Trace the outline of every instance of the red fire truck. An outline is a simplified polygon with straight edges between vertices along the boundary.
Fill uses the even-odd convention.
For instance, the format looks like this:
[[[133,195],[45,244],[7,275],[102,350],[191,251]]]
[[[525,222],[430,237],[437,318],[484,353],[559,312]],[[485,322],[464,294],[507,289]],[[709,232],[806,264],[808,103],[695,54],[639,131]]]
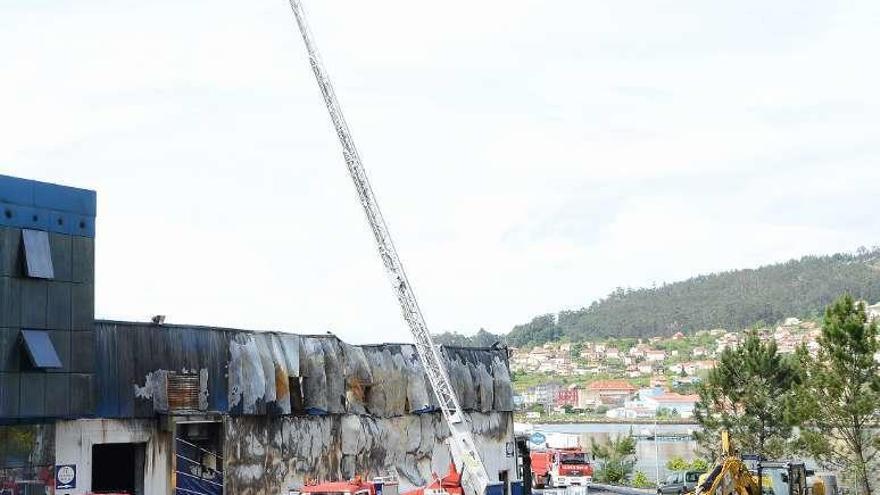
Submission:
[[[592,481],[593,469],[588,460],[587,453],[577,446],[572,448],[560,448],[531,452],[530,455],[533,485],[536,488],[559,488],[571,486],[586,486]]]
[[[398,495],[399,487],[396,476],[377,478],[371,481],[365,481],[361,478],[357,477],[349,481],[339,482],[330,482],[307,485],[295,493],[299,495]],[[435,475],[433,480],[426,486],[403,493],[403,495],[463,495],[463,490],[461,484],[461,475],[456,469],[454,464],[451,464],[447,475],[441,478]]]
[[[302,495],[398,495],[398,486],[396,481],[392,482],[381,479],[377,479],[370,481],[365,481],[361,477],[357,477],[348,481],[333,482],[329,482],[306,485],[300,490],[296,492],[292,491],[289,493],[298,493]]]
[[[405,493],[402,495],[463,495],[463,490],[461,484],[461,473],[459,473],[453,462],[450,466],[448,474],[441,478],[434,474],[434,480],[426,486]]]

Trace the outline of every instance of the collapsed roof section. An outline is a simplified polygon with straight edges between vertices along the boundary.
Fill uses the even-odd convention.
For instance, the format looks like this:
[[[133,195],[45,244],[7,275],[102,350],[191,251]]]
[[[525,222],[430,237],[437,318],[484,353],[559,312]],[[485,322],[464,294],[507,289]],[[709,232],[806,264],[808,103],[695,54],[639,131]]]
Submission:
[[[103,321],[96,321],[97,413],[104,418],[150,417],[160,413],[188,414],[216,413],[236,415],[317,415],[354,414],[385,418],[436,411],[436,402],[414,347],[407,344],[356,346],[348,344],[331,335],[314,336],[203,327]],[[444,348],[449,374],[464,410],[478,412],[513,411],[512,393],[506,349]]]

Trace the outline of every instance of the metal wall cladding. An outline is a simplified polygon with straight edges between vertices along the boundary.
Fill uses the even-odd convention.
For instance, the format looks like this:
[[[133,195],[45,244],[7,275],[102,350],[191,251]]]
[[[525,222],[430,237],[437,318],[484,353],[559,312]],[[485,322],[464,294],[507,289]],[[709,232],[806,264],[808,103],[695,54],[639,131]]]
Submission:
[[[414,346],[406,344],[352,346],[331,335],[310,336],[190,326],[98,321],[95,326],[96,344],[98,415],[104,417],[150,417],[169,410],[227,413],[233,415],[323,415],[354,414],[388,418],[435,411],[436,404]],[[506,350],[448,348],[443,352],[447,357],[451,376],[465,410],[484,412],[512,410],[512,400]],[[189,376],[184,383],[172,384],[173,376]]]
[[[0,421],[9,420],[47,418],[73,418],[94,416],[94,308],[94,239],[53,232],[37,231],[23,234],[22,229],[0,225]],[[59,361],[47,367],[45,362],[34,362],[28,357],[21,337],[23,331],[45,332],[51,344],[39,346],[49,354],[56,353]],[[42,242],[39,259],[26,257],[27,248],[25,239],[36,234]],[[28,272],[28,261],[47,266],[31,266]],[[51,274],[43,270],[51,264]],[[32,278],[36,275],[48,278]]]
[[[154,401],[154,397],[163,391],[165,385],[162,375],[171,372],[199,375],[199,392],[205,396],[204,410],[223,412],[228,410],[226,375],[229,356],[229,341],[232,331],[199,327],[161,326],[139,323],[96,321],[95,326],[97,416],[111,418],[153,417],[162,401]]]

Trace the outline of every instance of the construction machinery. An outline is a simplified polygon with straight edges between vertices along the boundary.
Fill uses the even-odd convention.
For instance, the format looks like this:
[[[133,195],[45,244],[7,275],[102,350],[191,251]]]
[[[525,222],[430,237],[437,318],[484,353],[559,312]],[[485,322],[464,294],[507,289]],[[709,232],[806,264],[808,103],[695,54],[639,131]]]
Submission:
[[[699,495],[705,494],[712,495],[825,495],[826,490],[823,481],[816,479],[808,481],[805,464],[801,461],[766,461],[759,458],[755,459],[751,466],[734,452],[728,434],[725,430],[722,434],[722,455],[712,469],[702,477],[697,485],[695,493]]]
[[[379,207],[330,80],[322,62],[306,20],[300,0],[289,0],[308,54],[310,64],[341,145],[346,164],[375,240],[382,261],[401,309],[403,317],[413,336],[415,347],[428,378],[439,407],[450,429],[450,448],[453,460],[461,466],[461,483],[466,495],[500,494],[503,490],[501,484],[492,484],[473,438],[468,420],[464,414],[448,376],[440,349],[434,344]]]

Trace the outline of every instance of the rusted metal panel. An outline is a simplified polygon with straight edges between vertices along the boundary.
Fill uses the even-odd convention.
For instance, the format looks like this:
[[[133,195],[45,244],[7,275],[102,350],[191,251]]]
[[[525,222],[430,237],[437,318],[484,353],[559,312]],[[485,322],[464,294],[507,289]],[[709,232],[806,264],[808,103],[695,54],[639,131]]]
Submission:
[[[170,372],[165,375],[165,385],[167,393],[168,408],[170,412],[180,413],[191,412],[196,412],[201,411],[199,398],[200,392],[200,378],[198,374],[192,373],[184,373]]]
[[[269,405],[269,413],[278,415],[291,414],[290,381],[290,374],[287,367],[287,360],[284,352],[283,345],[279,336],[275,334],[269,334],[268,339],[269,349],[273,363],[274,383],[275,390],[274,391],[275,401]]]

